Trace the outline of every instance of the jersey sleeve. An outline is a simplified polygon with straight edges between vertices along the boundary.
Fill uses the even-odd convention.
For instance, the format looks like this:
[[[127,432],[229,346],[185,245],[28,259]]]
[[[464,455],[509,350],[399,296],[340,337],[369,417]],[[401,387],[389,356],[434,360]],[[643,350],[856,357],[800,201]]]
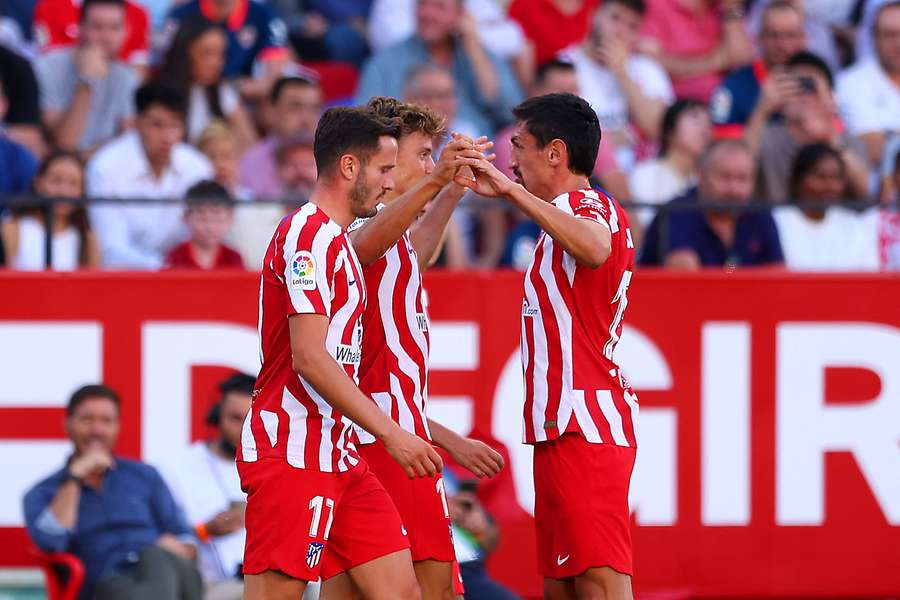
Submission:
[[[283,20],[275,14],[271,8],[265,5],[259,5],[264,9],[261,16],[262,23],[260,23],[260,36],[257,44],[257,58],[261,61],[276,60],[288,58],[288,51],[286,47],[287,39],[287,28]]]
[[[314,235],[307,235],[302,231],[293,247],[285,246],[285,264],[284,281],[289,298],[288,315],[301,314],[320,314],[330,317],[333,285],[337,251],[334,239],[323,227]]]
[[[615,215],[611,213],[612,203],[608,198],[595,191],[589,191],[587,192],[574,192],[569,194],[568,200],[572,213],[575,217],[598,223],[615,232],[618,228],[615,224]]]

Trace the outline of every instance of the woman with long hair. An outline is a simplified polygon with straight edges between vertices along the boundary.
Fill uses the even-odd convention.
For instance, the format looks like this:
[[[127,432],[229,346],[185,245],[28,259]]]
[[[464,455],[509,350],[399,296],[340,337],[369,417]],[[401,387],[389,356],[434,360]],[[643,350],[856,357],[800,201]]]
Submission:
[[[642,203],[662,204],[682,194],[696,183],[700,158],[712,138],[712,129],[706,105],[695,100],[678,100],[664,112],[660,137],[661,145],[659,155],[655,158],[639,162],[629,175],[629,185],[632,201]],[[651,208],[637,209],[638,218],[644,226],[648,226],[655,213]]]
[[[794,159],[789,180],[791,205],[777,208],[774,212],[787,268],[794,270],[824,271],[859,270],[874,270],[878,268],[878,216],[876,211],[859,212],[837,205],[847,198],[850,182],[846,164],[841,154],[829,145],[818,143],[801,147]]]
[[[52,235],[52,269],[60,271],[68,271],[80,268],[97,268],[100,264],[100,253],[98,241],[91,228],[85,208],[66,202],[59,202],[53,205],[51,229]],[[2,237],[9,267],[16,270],[42,270],[45,265],[45,242],[46,226],[44,214],[40,208],[14,208],[11,217],[2,223]],[[58,151],[47,156],[41,164],[33,184],[33,190],[39,197],[56,199],[69,198],[76,199],[84,196],[84,167],[77,153]]]
[[[156,78],[181,92],[188,101],[188,112],[186,120],[187,140],[194,144],[213,119],[224,119],[237,134],[243,148],[256,142],[256,135],[249,117],[242,105],[238,91],[229,83],[221,79],[225,62],[227,39],[220,26],[209,21],[200,14],[188,18],[181,22]]]

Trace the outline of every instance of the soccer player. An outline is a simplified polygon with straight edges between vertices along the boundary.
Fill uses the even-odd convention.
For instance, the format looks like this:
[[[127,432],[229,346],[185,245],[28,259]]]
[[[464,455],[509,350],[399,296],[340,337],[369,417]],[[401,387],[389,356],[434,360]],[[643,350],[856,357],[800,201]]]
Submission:
[[[503,466],[502,456],[481,442],[465,438],[427,418],[426,408],[429,331],[421,277],[437,250],[452,211],[467,189],[455,183],[445,185],[440,173],[455,170],[454,154],[472,142],[458,135],[450,140],[436,166],[433,157],[433,140],[443,133],[444,120],[427,107],[404,103],[392,98],[374,97],[367,106],[385,118],[399,119],[401,126],[397,164],[393,172],[394,189],[386,193],[377,217],[359,220],[350,227],[350,238],[362,265],[369,299],[364,313],[360,389],[405,430],[439,446],[478,477],[495,475]],[[441,475],[410,480],[380,441],[360,430],[360,453],[396,503],[409,538],[414,569],[425,600],[454,598],[452,565],[455,557],[451,536],[449,512]],[[335,577],[324,586],[323,597],[333,599],[355,597],[355,590],[347,577]],[[479,144],[476,149],[487,150],[490,144]]]
[[[252,409],[245,421],[237,457],[242,486],[248,495],[246,518],[247,541],[244,562],[246,600],[297,600],[310,580],[326,579],[345,572],[367,599],[418,599],[420,595],[403,526],[393,502],[357,452],[354,422],[380,441],[408,476],[431,477],[441,470],[441,460],[429,443],[399,427],[356,387],[366,292],[360,265],[345,230],[356,218],[374,215],[375,204],[393,187],[391,172],[396,162],[398,125],[365,109],[331,108],[323,114],[315,134],[314,151],[319,176],[309,202],[283,220],[277,228],[266,253],[260,291],[261,371],[257,380]],[[440,173],[448,183],[455,172],[451,169]]]
[[[628,493],[636,452],[635,423],[638,411],[637,400],[612,357],[621,332],[634,258],[634,246],[625,211],[606,193],[592,189],[588,181],[598,150],[600,131],[598,119],[588,103],[572,94],[549,94],[527,100],[513,110],[518,125],[512,138],[511,167],[518,181],[514,183],[485,160],[458,157],[457,162],[473,169],[474,179],[458,173],[456,180],[482,195],[506,197],[543,229],[525,277],[521,340],[525,385],[525,443],[534,444],[535,515],[540,573],[545,577],[545,597],[551,600],[581,598],[630,599],[632,567]]]

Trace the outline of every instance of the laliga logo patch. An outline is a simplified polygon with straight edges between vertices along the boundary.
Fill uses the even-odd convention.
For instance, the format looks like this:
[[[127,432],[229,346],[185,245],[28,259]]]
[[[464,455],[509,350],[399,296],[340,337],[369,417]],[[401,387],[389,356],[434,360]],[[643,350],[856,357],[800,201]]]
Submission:
[[[306,555],[306,560],[307,564],[311,569],[318,565],[321,559],[322,553],[324,548],[324,544],[317,542],[310,542],[308,548]]]
[[[316,286],[315,274],[316,264],[315,260],[310,252],[306,251],[300,251],[295,253],[291,261],[291,276],[290,285],[292,289],[307,290],[314,290]]]

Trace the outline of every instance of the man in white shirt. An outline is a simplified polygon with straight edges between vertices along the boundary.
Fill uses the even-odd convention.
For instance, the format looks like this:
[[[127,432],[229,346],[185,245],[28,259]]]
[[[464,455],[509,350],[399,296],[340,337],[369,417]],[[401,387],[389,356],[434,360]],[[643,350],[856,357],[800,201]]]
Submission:
[[[244,587],[238,576],[243,560],[246,533],[244,525],[244,510],[247,496],[242,492],[235,462],[236,446],[240,440],[243,422],[250,407],[255,377],[239,372],[220,383],[221,400],[208,412],[206,423],[217,429],[218,439],[196,442],[159,468],[164,479],[200,542],[198,564],[206,589],[205,600],[239,600]]]
[[[185,238],[186,232],[182,220],[183,208],[177,204],[142,202],[155,199],[181,199],[188,188],[200,180],[212,178],[213,172],[208,160],[196,149],[180,141],[184,134],[185,100],[179,93],[161,84],[152,83],[142,86],[136,93],[137,118],[135,130],[127,132],[102,147],[87,166],[87,192],[90,197],[105,199],[134,199],[134,202],[110,202],[93,204],[90,215],[93,227],[98,236],[105,267],[125,269],[158,269],[162,264],[166,251]]]
[[[875,165],[879,164],[887,141],[891,136],[900,134],[900,0],[893,0],[882,5],[876,13],[872,32],[877,57],[863,59],[840,75],[837,84],[837,95],[842,115],[851,133],[860,136],[865,145],[869,161]]]
[[[584,44],[565,51],[562,56],[575,65],[581,96],[591,104],[597,114],[605,136],[609,134],[615,143],[617,160],[626,169],[634,163],[634,150],[639,136],[649,140],[658,140],[664,110],[675,98],[670,80],[661,65],[648,57],[636,54],[634,50],[638,39],[638,31],[645,11],[644,0],[606,0],[595,14],[591,32]]]

